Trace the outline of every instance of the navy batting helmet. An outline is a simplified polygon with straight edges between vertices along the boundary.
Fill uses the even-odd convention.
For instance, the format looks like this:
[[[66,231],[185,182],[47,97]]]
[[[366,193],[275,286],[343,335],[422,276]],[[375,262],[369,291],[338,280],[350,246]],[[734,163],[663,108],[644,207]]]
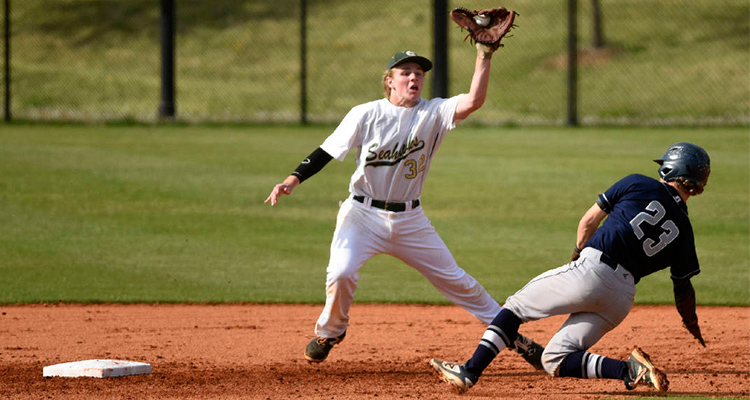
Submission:
[[[692,143],[684,142],[679,142],[672,145],[661,158],[653,160],[661,165],[658,171],[661,178],[668,182],[679,178],[683,178],[688,181],[703,187],[707,182],[710,172],[710,159],[706,151],[699,146]]]

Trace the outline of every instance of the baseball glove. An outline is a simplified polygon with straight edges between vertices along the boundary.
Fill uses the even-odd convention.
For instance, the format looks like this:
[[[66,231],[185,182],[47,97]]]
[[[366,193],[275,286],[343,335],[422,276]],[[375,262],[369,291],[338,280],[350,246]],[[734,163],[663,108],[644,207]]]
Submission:
[[[508,11],[505,7],[500,7],[495,9],[488,9],[471,11],[464,8],[455,8],[450,13],[451,19],[461,27],[469,32],[464,41],[471,37],[472,44],[476,43],[484,46],[489,51],[494,51],[502,46],[501,41],[504,36],[514,27],[513,23],[517,13],[514,11]]]

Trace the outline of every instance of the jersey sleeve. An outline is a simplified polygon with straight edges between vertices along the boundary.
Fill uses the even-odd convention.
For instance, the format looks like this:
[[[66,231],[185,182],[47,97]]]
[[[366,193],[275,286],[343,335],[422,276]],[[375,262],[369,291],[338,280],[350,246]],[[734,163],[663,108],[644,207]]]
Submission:
[[[605,194],[600,194],[597,199],[596,203],[605,213],[610,214],[612,210],[612,205],[608,200]]]
[[[687,279],[699,274],[700,272],[700,268],[696,252],[695,250],[694,237],[692,233],[692,228],[687,232],[682,234],[687,235],[681,247],[683,250],[679,252],[679,258],[672,265],[670,269],[671,277],[673,279]]]
[[[696,262],[695,267],[692,267],[692,264],[681,264],[672,266],[670,270],[672,279],[679,280],[687,279],[697,275],[701,272]]]
[[[320,148],[339,161],[343,161],[350,150],[358,146],[362,143],[361,132],[361,125],[364,118],[364,108],[360,105],[350,110],[335,130],[323,143]]]
[[[598,197],[597,203],[603,211],[609,214],[613,211],[614,207],[620,200],[630,189],[637,180],[639,175],[630,175],[623,178],[614,184]]]
[[[454,120],[455,113],[457,108],[458,100],[466,94],[459,94],[448,99],[443,103],[441,105],[442,111],[441,115],[444,115],[445,123],[444,128],[447,132],[453,129],[463,120]]]

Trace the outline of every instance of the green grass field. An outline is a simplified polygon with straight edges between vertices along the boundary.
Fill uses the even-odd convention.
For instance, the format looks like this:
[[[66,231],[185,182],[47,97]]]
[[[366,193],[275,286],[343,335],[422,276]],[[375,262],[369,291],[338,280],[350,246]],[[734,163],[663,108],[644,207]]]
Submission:
[[[234,126],[105,126],[1,125],[0,136],[0,304],[48,302],[258,302],[323,303],[325,268],[339,200],[345,199],[353,162],[351,154],[344,163],[333,162],[273,208],[262,203],[272,188],[329,135],[332,127]],[[502,301],[538,273],[568,261],[579,217],[612,182],[632,172],[655,176],[656,164],[651,162],[675,141],[693,141],[706,147],[712,158],[712,176],[705,193],[689,202],[703,272],[693,280],[699,304],[750,306],[750,136],[747,129],[507,129],[460,127],[446,139],[435,161],[423,195],[424,209],[461,265]],[[363,267],[357,302],[447,303],[420,275],[391,257],[378,255]],[[668,270],[645,278],[638,286],[637,303],[669,304],[673,302]]]
[[[581,49],[579,111],[582,123],[637,124],[651,123],[668,124],[747,124],[750,105],[750,18],[750,5],[744,0],[666,1],[625,0],[602,3],[607,49],[591,54],[591,1],[579,1],[579,41]],[[155,120],[159,100],[159,5],[154,0],[56,0],[12,1],[13,110],[15,118],[51,120]],[[223,121],[298,122],[300,111],[298,2],[252,1],[215,0],[210,2],[178,2],[177,7],[176,82],[177,117],[189,121]],[[432,58],[432,1],[410,1],[408,14],[388,0],[339,0],[332,2],[308,2],[308,108],[310,121],[336,123],[351,106],[382,96],[381,76],[388,58],[397,51],[411,49]],[[518,27],[493,60],[492,82],[484,112],[472,118],[491,126],[503,121],[527,124],[559,124],[566,119],[566,3],[555,0],[509,0],[502,5],[519,12]],[[449,22],[449,95],[468,91],[476,54],[456,24]],[[449,7],[487,8],[485,0],[450,1]],[[424,93],[432,92],[429,75]]]

